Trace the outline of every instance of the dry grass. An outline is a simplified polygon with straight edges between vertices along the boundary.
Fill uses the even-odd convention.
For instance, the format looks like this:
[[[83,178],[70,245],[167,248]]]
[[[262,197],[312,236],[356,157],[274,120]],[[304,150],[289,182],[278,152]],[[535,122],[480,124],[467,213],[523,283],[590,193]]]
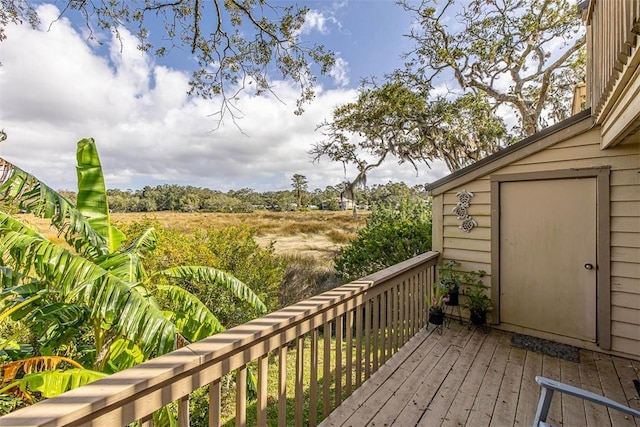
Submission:
[[[358,228],[365,225],[366,212],[360,213],[358,221],[354,222],[351,211],[328,211],[282,212],[259,211],[252,213],[187,213],[163,211],[144,213],[112,213],[112,222],[127,224],[148,219],[157,222],[166,228],[188,233],[197,230],[206,230],[230,226],[245,225],[256,229],[258,243],[265,246],[274,241],[277,253],[293,253],[313,255],[323,260],[331,259],[337,250],[353,238]],[[49,228],[49,221],[27,215],[19,216],[50,238],[55,238],[55,231]]]

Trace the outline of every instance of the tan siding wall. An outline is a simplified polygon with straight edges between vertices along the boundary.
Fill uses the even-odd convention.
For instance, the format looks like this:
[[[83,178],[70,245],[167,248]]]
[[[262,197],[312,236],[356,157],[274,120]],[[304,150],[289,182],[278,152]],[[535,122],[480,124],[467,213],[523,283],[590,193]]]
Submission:
[[[461,269],[465,271],[476,270],[484,270],[488,275],[484,282],[490,284],[491,260],[491,218],[490,214],[491,206],[490,181],[488,177],[471,182],[466,185],[455,190],[443,194],[443,217],[442,221],[444,241],[442,253],[445,260],[456,260],[462,263]],[[465,189],[474,194],[470,202],[469,214],[479,225],[467,233],[459,228],[461,222],[452,211],[458,201],[456,193]]]
[[[624,144],[604,151],[600,150],[599,129],[594,129],[571,139],[562,142],[504,167],[493,174],[507,174],[578,168],[586,168],[610,166],[611,251],[612,351],[640,356],[640,146],[636,143]],[[441,224],[436,224],[443,237],[441,251],[445,260],[455,259],[461,262],[463,270],[482,269],[491,274],[491,207],[490,174],[444,193],[438,197],[443,203]],[[475,193],[470,203],[469,213],[479,224],[467,234],[458,228],[459,223],[452,211],[457,201],[456,193],[463,190]],[[490,277],[485,283],[490,284]]]

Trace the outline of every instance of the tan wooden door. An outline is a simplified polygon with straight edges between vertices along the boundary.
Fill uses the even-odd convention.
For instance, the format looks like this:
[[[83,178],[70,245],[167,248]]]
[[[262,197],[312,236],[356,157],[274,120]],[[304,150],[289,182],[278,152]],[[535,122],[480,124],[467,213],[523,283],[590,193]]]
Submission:
[[[560,179],[532,181],[501,182],[500,189],[500,322],[588,341],[596,341],[596,178]]]

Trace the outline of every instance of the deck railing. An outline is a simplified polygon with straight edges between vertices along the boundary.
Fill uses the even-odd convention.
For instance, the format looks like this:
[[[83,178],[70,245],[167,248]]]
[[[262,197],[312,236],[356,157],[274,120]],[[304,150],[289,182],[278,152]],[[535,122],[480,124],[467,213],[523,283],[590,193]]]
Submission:
[[[622,74],[627,66],[637,42],[637,36],[640,32],[640,0],[591,0],[588,18],[590,25],[588,36],[589,48],[592,54],[590,75],[588,84],[591,88],[591,105],[595,116],[606,114],[606,109],[612,107],[608,101],[611,96]]]
[[[153,412],[172,402],[177,402],[179,426],[189,426],[189,395],[197,389],[208,386],[209,405],[207,425],[218,426],[221,422],[221,382],[227,374],[235,372],[235,424],[242,427],[247,421],[247,374],[249,365],[257,371],[256,423],[260,426],[267,426],[267,405],[277,405],[278,425],[287,425],[287,358],[293,358],[295,367],[294,425],[315,425],[335,408],[427,323],[427,306],[425,298],[434,280],[438,252],[428,252],[404,262],[198,342],[93,383],[12,413],[0,418],[0,426],[61,426],[65,425],[122,426],[139,420],[142,426],[151,426]],[[268,391],[270,366],[277,365],[275,401]]]

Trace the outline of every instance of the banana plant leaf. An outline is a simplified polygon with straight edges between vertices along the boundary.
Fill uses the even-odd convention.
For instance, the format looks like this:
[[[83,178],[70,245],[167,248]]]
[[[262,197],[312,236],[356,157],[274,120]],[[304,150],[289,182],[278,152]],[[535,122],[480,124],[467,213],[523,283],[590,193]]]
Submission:
[[[8,392],[15,388],[19,387],[20,391],[24,393],[28,393],[39,392],[43,397],[48,398],[57,396],[67,391],[83,386],[99,379],[105,378],[108,374],[100,372],[85,369],[76,368],[67,370],[59,370],[40,372],[28,374],[22,378],[0,389],[0,394]]]
[[[100,161],[94,138],[81,139],[77,144],[77,173],[78,181],[77,208],[82,215],[87,218],[90,225],[97,233],[106,238],[110,254],[116,251],[120,246],[125,237],[123,233],[111,224],[106,188]]]
[[[112,343],[109,350],[109,356],[105,366],[104,372],[111,374],[126,369],[130,368],[143,362],[145,357],[140,348],[134,343],[125,339],[119,338]]]
[[[163,270],[155,273],[148,278],[152,280],[154,276],[158,275],[176,280],[183,280],[194,281],[224,287],[230,290],[237,298],[248,303],[261,313],[267,313],[267,308],[257,295],[246,284],[229,274],[215,268],[203,266],[180,266]]]
[[[70,201],[35,177],[0,157],[0,201],[11,203],[17,203],[21,209],[43,218],[51,219],[51,224],[64,237],[65,241],[79,253],[96,255],[109,253],[109,246],[106,238],[94,230],[89,221]],[[0,212],[0,219],[3,229],[13,229],[19,221],[12,218],[5,212]]]
[[[43,235],[36,230],[32,228],[2,211],[0,211],[0,229],[4,229],[16,231],[21,233],[43,238]]]
[[[0,387],[14,381],[19,375],[35,373],[45,371],[50,371],[56,369],[59,364],[66,363],[76,368],[83,369],[82,365],[69,358],[57,356],[38,356],[11,362],[0,365],[0,370],[1,376],[0,383]]]
[[[97,319],[109,328],[113,327],[115,332],[140,346],[145,355],[163,354],[175,348],[176,328],[157,307],[152,304],[128,283],[92,262],[64,248],[45,240],[11,231],[7,231],[0,235],[0,254],[3,259],[15,253],[18,248],[21,255],[11,267],[21,273],[29,272],[41,278],[68,302],[76,301],[87,306],[93,319]],[[10,309],[11,303],[0,308],[1,312]]]
[[[0,266],[0,289],[4,289],[15,286],[19,284],[21,279],[21,274],[17,273],[12,269],[4,266]],[[0,263],[2,262],[0,259]]]
[[[175,285],[158,285],[157,289],[172,301],[177,310],[170,313],[170,318],[174,323],[179,333],[183,335],[189,342],[195,342],[225,330],[224,326],[220,323],[216,316],[194,295],[183,288]]]
[[[96,261],[101,267],[109,271],[123,280],[130,283],[134,283],[146,279],[147,275],[142,262],[145,254],[154,250],[156,246],[157,234],[154,228],[150,227],[142,233],[126,248],[117,252],[100,257]]]
[[[18,330],[12,335],[6,338],[0,338],[0,356],[11,361],[15,361],[26,358],[33,354],[34,349],[31,344],[22,343],[18,341],[22,336],[22,332]]]

